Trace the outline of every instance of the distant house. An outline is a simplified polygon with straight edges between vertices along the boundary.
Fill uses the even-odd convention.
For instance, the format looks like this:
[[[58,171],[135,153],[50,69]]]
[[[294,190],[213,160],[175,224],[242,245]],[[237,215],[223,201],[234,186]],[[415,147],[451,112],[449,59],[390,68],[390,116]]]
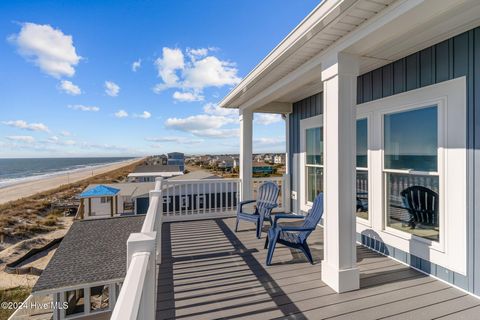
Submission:
[[[253,162],[252,165],[252,170],[253,174],[270,174],[275,173],[275,169],[273,165],[265,163],[266,162]]]
[[[270,154],[266,154],[263,159],[264,161],[268,163],[272,163],[273,161],[273,156]]]
[[[53,319],[87,318],[92,319],[108,319],[115,305],[120,289],[125,277],[127,268],[126,262],[127,250],[126,242],[131,233],[140,232],[145,216],[126,216],[124,217],[106,218],[93,220],[75,221],[70,228],[32,290],[32,295],[38,297],[49,295],[53,297],[53,305],[66,307],[51,308],[53,312]]]
[[[79,196],[82,201],[78,210],[77,217],[81,219],[88,219],[110,217],[121,215],[144,214],[147,212],[149,204],[149,191],[154,189],[154,182],[146,183],[122,183],[98,185],[94,184],[87,187]]]
[[[183,172],[185,169],[185,158],[183,153],[177,152],[171,152],[173,153],[168,153],[167,156],[168,157],[167,162],[168,165],[175,165],[179,166],[181,171]]]
[[[128,182],[154,182],[157,177],[169,178],[174,176],[183,175],[183,169],[178,165],[145,165],[139,166],[133,172],[128,175]]]
[[[274,164],[285,164],[285,154],[276,154],[274,157],[274,161],[273,159]]]

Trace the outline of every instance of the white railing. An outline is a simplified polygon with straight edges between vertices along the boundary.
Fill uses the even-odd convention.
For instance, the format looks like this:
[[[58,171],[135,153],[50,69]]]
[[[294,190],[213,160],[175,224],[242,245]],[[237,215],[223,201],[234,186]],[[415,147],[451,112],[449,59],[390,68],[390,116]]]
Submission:
[[[111,319],[115,320],[126,319],[154,319],[156,307],[156,265],[161,263],[161,238],[162,222],[167,221],[174,221],[218,218],[236,215],[237,206],[240,200],[241,180],[237,179],[172,180],[163,180],[157,177],[154,191],[150,191],[150,201],[148,210],[140,233],[132,233],[127,242],[127,273],[114,309]],[[288,174],[281,177],[257,178],[252,179],[252,187],[255,195],[260,185],[267,181],[273,181],[280,187],[279,210],[288,212],[290,200],[290,186]]]
[[[155,319],[156,303],[156,264],[161,262],[160,258],[161,238],[161,222],[162,216],[159,212],[159,205],[162,194],[162,179],[156,180],[155,189],[150,192],[150,204],[140,233],[132,233],[127,240],[127,273],[118,298],[112,314],[111,319],[117,320],[130,319],[142,319],[151,320]]]
[[[239,201],[240,179],[205,179],[203,180],[164,180],[162,187],[162,205],[160,205],[163,215],[163,221],[170,221],[202,219],[226,217],[235,215]]]

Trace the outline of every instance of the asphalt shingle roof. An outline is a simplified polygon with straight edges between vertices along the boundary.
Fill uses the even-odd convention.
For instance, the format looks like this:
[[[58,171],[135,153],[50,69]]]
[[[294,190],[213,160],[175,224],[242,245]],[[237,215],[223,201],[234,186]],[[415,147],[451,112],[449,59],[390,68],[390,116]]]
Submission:
[[[131,233],[140,232],[145,216],[125,216],[111,218],[77,221],[73,223],[51,260],[31,291],[36,292],[55,289],[59,289],[78,285],[124,278],[126,274],[126,241]]]

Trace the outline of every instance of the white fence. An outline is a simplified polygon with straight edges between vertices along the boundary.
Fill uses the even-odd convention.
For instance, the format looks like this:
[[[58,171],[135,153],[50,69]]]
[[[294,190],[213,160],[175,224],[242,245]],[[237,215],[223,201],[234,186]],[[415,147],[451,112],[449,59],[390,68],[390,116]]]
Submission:
[[[127,273],[111,318],[115,320],[126,319],[154,319],[156,307],[156,265],[161,263],[161,238],[162,222],[217,218],[235,215],[240,198],[241,179],[170,180],[164,180],[158,179],[155,185],[155,190],[150,192],[150,204],[140,233],[131,234],[127,242]],[[257,178],[252,179],[253,194],[256,195],[258,188],[263,182],[272,181],[278,184],[280,188],[279,206],[276,211],[289,211],[290,198],[289,176],[285,175],[281,177]]]

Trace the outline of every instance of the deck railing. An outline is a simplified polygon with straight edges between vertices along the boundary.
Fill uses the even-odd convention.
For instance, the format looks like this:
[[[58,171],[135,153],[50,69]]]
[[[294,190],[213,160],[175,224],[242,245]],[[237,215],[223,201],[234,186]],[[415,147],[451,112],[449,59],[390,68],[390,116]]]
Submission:
[[[161,239],[162,221],[173,221],[216,218],[234,216],[236,212],[241,188],[241,179],[169,180],[162,180],[161,178],[156,180],[155,189],[150,192],[150,201],[148,210],[140,233],[132,233],[127,242],[127,273],[114,309],[111,319],[115,320],[126,319],[154,319],[156,307],[156,265],[161,263]],[[258,188],[264,181],[273,181],[279,185],[281,195],[278,210],[288,210],[289,198],[282,195],[289,195],[289,176],[285,175],[282,177],[254,178],[252,182],[253,194],[255,195]]]

